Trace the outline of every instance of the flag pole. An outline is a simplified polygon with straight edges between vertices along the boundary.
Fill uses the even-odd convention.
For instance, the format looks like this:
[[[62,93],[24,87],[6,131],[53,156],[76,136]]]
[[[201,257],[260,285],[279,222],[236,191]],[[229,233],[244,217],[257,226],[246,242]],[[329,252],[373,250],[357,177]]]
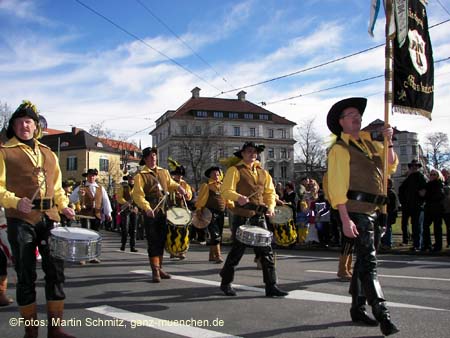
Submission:
[[[385,84],[384,107],[384,125],[386,128],[389,124],[389,116],[392,108],[393,94],[392,92],[393,78],[392,62],[393,58],[393,38],[389,34],[389,28],[391,20],[392,10],[392,0],[386,0],[385,5],[386,16],[385,33],[386,37],[385,52]],[[384,138],[384,154],[383,152],[384,159],[383,164],[384,162],[383,172],[384,170],[383,181],[383,185],[384,195],[387,195],[388,167],[388,151],[389,151],[387,138]]]

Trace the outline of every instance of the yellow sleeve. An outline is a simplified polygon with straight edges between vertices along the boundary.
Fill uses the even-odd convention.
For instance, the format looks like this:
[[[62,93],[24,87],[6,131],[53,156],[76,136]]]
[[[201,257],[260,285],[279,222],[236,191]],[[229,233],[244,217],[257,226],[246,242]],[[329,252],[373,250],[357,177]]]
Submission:
[[[205,207],[206,204],[209,197],[209,186],[207,183],[203,183],[200,187],[196,203],[195,204],[196,209],[200,209],[204,207]]]
[[[151,209],[150,203],[145,199],[145,193],[143,189],[144,187],[144,181],[142,177],[143,176],[139,174],[135,176],[135,183],[131,193],[133,200],[139,208],[146,212],[147,211]]]
[[[6,189],[6,168],[4,159],[3,154],[4,153],[0,152],[0,205],[4,207],[5,209],[8,208],[12,208],[16,209],[20,198],[16,197],[15,193],[11,192]]]
[[[274,211],[274,210],[276,203],[276,196],[275,187],[274,187],[272,178],[268,172],[268,171],[264,170],[265,177],[265,183],[263,196],[263,200],[264,202],[267,206],[269,210],[270,211]]]
[[[349,188],[350,178],[349,179],[350,171],[350,155],[347,149],[341,146],[336,144],[330,150],[328,155],[327,190],[330,203],[334,209],[337,209],[337,205],[344,204],[347,202],[347,193]]]
[[[69,201],[69,200],[63,188],[62,187],[62,176],[59,164],[58,159],[55,153],[51,152],[56,162],[55,171],[55,179],[53,183],[54,185],[54,199],[56,206],[57,204],[58,210],[60,212],[64,209],[68,207]]]
[[[222,187],[221,186],[221,191],[222,197],[226,200],[235,201],[239,200],[238,199],[241,195],[236,192],[236,186],[240,178],[239,172],[237,168],[235,166],[231,166],[233,167],[228,168],[225,174]]]
[[[119,188],[117,195],[117,199],[118,203],[122,205],[127,203],[128,202],[124,199],[123,194],[124,196],[123,192],[124,190],[122,184]]]
[[[192,198],[192,189],[191,187],[187,182],[183,181],[183,188],[184,188],[186,192],[186,196],[185,199],[186,201],[190,201]]]
[[[167,184],[167,188],[169,192],[173,192],[177,190],[179,186],[179,184],[171,177],[169,172],[165,169],[163,169],[163,177]]]

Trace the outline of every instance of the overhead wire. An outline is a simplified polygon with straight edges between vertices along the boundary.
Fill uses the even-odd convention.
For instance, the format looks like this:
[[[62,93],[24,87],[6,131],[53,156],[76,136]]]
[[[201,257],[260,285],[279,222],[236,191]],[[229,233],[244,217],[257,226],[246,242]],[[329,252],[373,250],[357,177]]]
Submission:
[[[232,86],[225,77],[218,73],[218,71],[206,60],[196,51],[185,41],[175,32],[171,29],[172,28],[168,25],[160,18],[147,6],[140,0],[134,0],[140,5],[155,19],[162,25],[173,35],[186,47],[199,59],[208,67],[220,78],[229,86],[231,87]]]
[[[219,91],[221,90],[215,86],[205,79],[188,68],[166,54],[154,47],[138,36],[124,28],[115,22],[80,0],[73,0],[75,1],[96,15],[100,17],[114,26],[123,32],[132,37],[143,44],[159,54],[176,65],[208,85]]]

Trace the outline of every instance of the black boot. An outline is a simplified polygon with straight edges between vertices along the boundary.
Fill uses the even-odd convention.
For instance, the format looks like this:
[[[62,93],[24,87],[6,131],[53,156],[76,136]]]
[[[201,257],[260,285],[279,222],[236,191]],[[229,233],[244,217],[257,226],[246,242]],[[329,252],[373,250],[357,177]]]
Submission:
[[[351,308],[350,311],[352,322],[357,323],[361,323],[365,324],[369,326],[378,326],[378,322],[374,319],[369,316],[364,306],[362,306],[358,308]]]
[[[382,333],[384,336],[388,336],[396,333],[400,331],[399,330],[396,326],[391,320],[390,314],[385,302],[378,302],[380,303],[375,303],[372,307],[372,308],[374,315],[379,322],[380,324],[380,329]]]
[[[221,283],[220,288],[224,293],[227,296],[236,296],[236,291],[232,288],[231,284],[222,284]]]
[[[278,288],[277,284],[267,285],[267,283],[265,289],[266,297],[284,297],[288,295],[289,293],[282,290]]]

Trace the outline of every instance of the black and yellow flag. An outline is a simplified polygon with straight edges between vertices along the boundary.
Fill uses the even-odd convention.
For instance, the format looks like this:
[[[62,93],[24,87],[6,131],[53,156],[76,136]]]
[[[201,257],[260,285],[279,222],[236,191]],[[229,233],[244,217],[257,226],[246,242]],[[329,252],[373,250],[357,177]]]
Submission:
[[[431,114],[433,106],[434,84],[434,69],[431,42],[428,31],[428,22],[424,0],[411,0],[403,2],[408,6],[407,36],[404,44],[400,46],[397,40],[394,40],[394,57],[393,112],[400,113],[419,115],[425,116],[431,120]]]

